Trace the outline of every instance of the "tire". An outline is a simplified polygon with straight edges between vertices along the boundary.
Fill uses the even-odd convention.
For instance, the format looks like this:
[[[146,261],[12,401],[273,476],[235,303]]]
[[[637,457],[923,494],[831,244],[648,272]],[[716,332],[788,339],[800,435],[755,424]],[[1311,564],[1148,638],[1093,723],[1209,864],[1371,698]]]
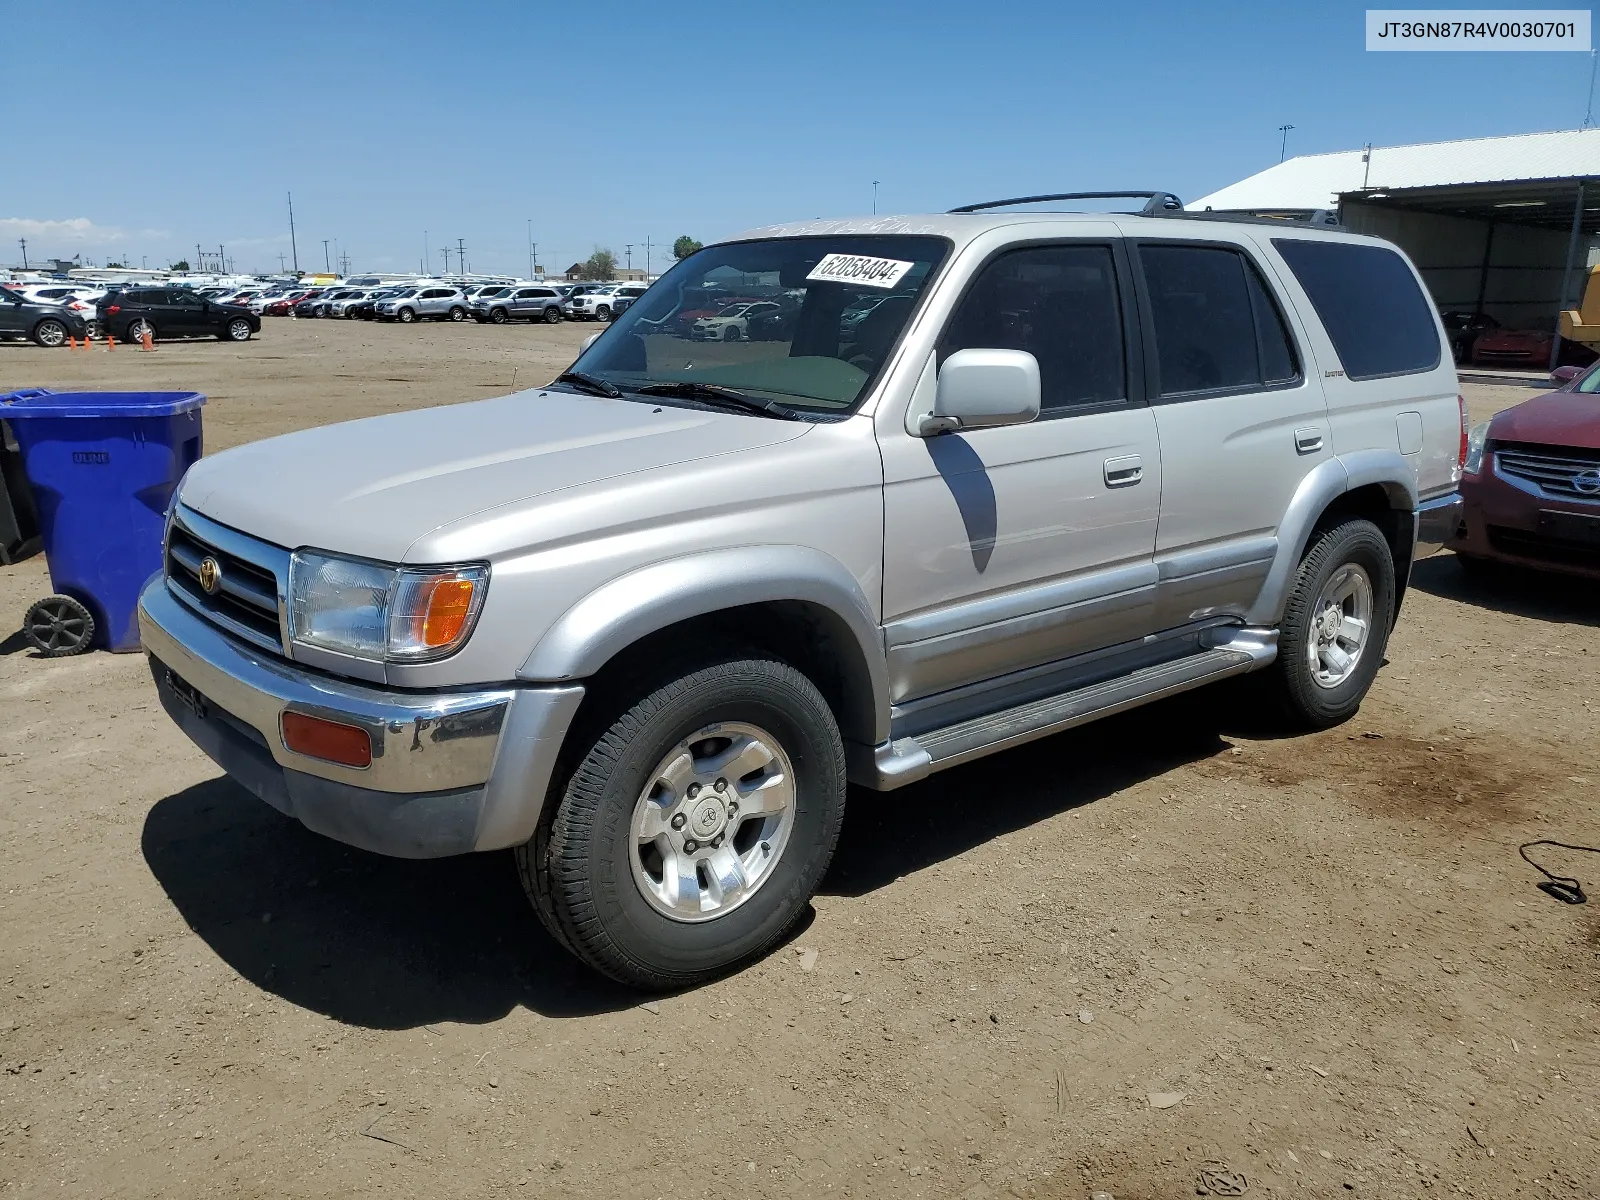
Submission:
[[[544,310],[542,319],[544,323],[553,325],[561,322],[562,318],[562,313],[559,306],[551,305]]]
[[[1326,729],[1349,719],[1358,710],[1381,665],[1393,618],[1395,598],[1395,572],[1391,549],[1377,526],[1365,519],[1351,519],[1320,530],[1300,562],[1280,628],[1278,656],[1273,668],[1274,691],[1282,712],[1293,726],[1302,730]],[[1365,627],[1359,638],[1352,636],[1355,627],[1364,623]],[[1330,610],[1337,607],[1344,616],[1335,618]]]
[[[845,773],[842,743],[833,715],[812,681],[785,663],[734,652],[693,670],[666,670],[614,702],[612,719],[593,725],[577,745],[570,772],[552,789],[550,810],[539,834],[516,851],[523,885],[536,911],[557,940],[593,969],[628,986],[658,990],[688,986],[716,977],[774,947],[802,916],[834,853],[844,812]],[[725,866],[736,860],[749,888],[731,900],[713,885],[710,854]],[[716,755],[732,752],[752,767],[724,789],[715,787]],[[695,863],[694,874],[671,872],[657,847],[666,844],[679,864]],[[744,800],[747,811],[726,821],[722,796]],[[690,764],[678,774],[677,792],[658,781],[676,764]],[[696,823],[704,822],[710,848],[692,840]],[[646,842],[638,822],[648,820],[658,831]],[[758,795],[776,808],[767,813],[753,811]],[[688,779],[706,777],[691,794]],[[682,893],[672,886],[680,878],[688,884]],[[662,805],[681,809],[669,819]]]
[[[144,331],[148,331],[153,343],[156,338],[155,328],[151,322],[144,318],[135,318],[129,325],[124,340],[131,344],[142,344]]]
[[[727,341],[739,341],[741,336],[738,326],[730,325],[724,328],[722,336],[722,340]]]
[[[236,342],[248,341],[253,333],[249,322],[243,318],[233,318],[228,324],[225,329],[219,336],[225,340]]]
[[[68,336],[68,330],[63,322],[48,317],[39,321],[33,328],[30,336],[38,346],[50,348],[60,347],[65,344]]]
[[[449,319],[453,322],[459,322],[465,319],[467,314],[464,308],[460,306],[452,306],[448,312]]]
[[[509,320],[509,315],[506,309],[502,307],[497,307],[491,310],[489,319],[496,324],[504,324]]]
[[[397,320],[403,323],[413,323],[416,319],[416,312],[412,309],[408,307],[402,308],[395,314]]]
[[[85,606],[71,596],[53,595],[36,602],[28,609],[22,630],[26,639],[42,657],[53,658],[78,654],[90,650],[96,626],[93,616]]]
[[[612,314],[609,306],[602,305],[597,308],[594,314],[594,319],[602,323],[610,322]]]

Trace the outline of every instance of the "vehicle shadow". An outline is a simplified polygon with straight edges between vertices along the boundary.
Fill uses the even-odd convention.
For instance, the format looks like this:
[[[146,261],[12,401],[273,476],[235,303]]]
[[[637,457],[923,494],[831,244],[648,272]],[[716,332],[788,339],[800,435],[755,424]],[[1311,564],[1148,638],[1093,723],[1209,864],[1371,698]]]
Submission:
[[[1453,554],[1437,554],[1414,565],[1410,586],[1429,594],[1508,614],[1560,624],[1600,625],[1600,605],[1596,605],[1594,581],[1507,565],[1480,578],[1466,574]]]
[[[350,1025],[387,1029],[413,1028],[443,1021],[481,1023],[500,1019],[519,1005],[548,1016],[584,1016],[638,1005],[641,997],[585,969],[548,936],[529,907],[509,852],[422,861],[388,859],[318,836],[263,803],[223,776],[161,799],[146,817],[141,843],[145,861],[186,922],[225,962],[258,987]]]
[[[840,843],[821,891],[834,895],[859,896],[995,838],[1106,797],[1149,778],[1227,750],[1224,731],[1244,732],[1244,725],[1232,704],[1218,704],[1215,687],[1190,693],[934,775],[922,783],[883,795],[852,787]]]

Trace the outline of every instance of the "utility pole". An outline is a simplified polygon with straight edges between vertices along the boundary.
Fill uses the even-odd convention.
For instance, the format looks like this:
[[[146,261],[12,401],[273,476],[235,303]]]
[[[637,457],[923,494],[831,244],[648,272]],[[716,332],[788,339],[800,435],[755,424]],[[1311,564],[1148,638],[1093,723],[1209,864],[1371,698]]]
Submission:
[[[280,261],[280,274],[285,273],[285,257],[279,252],[277,256]]]
[[[21,247],[23,260],[23,266],[25,270],[28,269],[26,238],[19,238],[19,243]]]
[[[645,245],[646,257],[646,266],[645,270],[646,282],[649,282],[651,271],[651,241],[648,234]]]
[[[449,264],[449,260],[451,252],[447,245],[441,251],[445,259],[445,266],[444,273],[447,277],[450,273]]]
[[[528,278],[533,279],[535,272],[535,249],[531,234],[531,217],[527,221],[527,236],[529,263],[529,269]]]
[[[631,275],[631,260],[632,244],[625,244],[626,264],[626,268]]]
[[[530,278],[535,278],[538,272],[537,259],[537,243],[530,243]]]
[[[457,263],[457,267],[458,273],[466,274],[466,266],[464,256],[464,239],[458,238]]]
[[[1595,123],[1593,114],[1596,79],[1596,68],[1600,63],[1596,49],[1591,49],[1591,75],[1589,85],[1588,100],[1585,117],[1581,128],[1586,129],[1593,127]]]
[[[224,252],[223,245],[219,243],[219,251],[218,256],[219,270],[227,274],[226,258]]]
[[[205,270],[204,258],[199,244],[196,244],[196,255],[195,259],[194,270],[201,272]]]
[[[1285,124],[1278,127],[1281,135],[1280,152],[1280,163],[1284,162],[1286,155],[1286,147],[1287,133],[1297,127],[1290,124]]]
[[[324,247],[325,259],[325,271],[331,274],[331,262],[329,258],[329,246],[332,239],[323,239],[322,243]]]
[[[297,247],[292,206],[292,192],[289,192],[288,197],[289,220],[291,235],[291,247],[294,271],[298,274],[299,270],[298,266]]]

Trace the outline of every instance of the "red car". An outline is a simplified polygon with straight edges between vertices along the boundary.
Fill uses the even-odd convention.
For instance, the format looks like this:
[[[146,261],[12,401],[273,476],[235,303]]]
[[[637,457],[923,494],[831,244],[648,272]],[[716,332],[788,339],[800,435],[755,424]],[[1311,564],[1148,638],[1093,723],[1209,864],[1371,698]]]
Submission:
[[[1551,330],[1539,330],[1494,328],[1484,330],[1476,336],[1471,345],[1471,360],[1478,365],[1524,366],[1542,370],[1549,366],[1552,343],[1556,335]],[[1562,339],[1559,362],[1566,364],[1585,366],[1595,361],[1594,353],[1578,343]]]
[[[1463,501],[1462,521],[1447,543],[1455,550],[1465,570],[1478,571],[1493,563],[1506,563],[1600,579],[1600,364],[1590,368],[1562,367],[1555,372],[1563,386],[1505,410],[1470,431],[1467,457],[1460,488]]]
[[[288,314],[295,304],[319,293],[321,289],[306,289],[290,293],[273,301],[264,307],[263,311],[265,315],[284,316]]]

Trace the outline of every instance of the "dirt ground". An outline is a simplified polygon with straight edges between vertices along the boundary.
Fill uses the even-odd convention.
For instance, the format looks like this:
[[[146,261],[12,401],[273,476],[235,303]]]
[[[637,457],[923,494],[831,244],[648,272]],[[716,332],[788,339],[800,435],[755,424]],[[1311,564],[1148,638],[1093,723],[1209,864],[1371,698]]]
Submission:
[[[522,899],[509,853],[430,862],[387,861],[311,835],[226,781],[161,713],[139,656],[38,660],[12,635],[0,657],[0,1196],[761,1196],[1143,1198],[1239,1194],[1222,1171],[1243,1175],[1249,1195],[1587,1197],[1600,1193],[1600,905],[1569,907],[1544,896],[1516,847],[1537,837],[1599,845],[1600,608],[1593,588],[1533,579],[1488,590],[1467,584],[1447,554],[1420,564],[1375,691],[1354,722],[1318,736],[1276,741],[1238,717],[1227,692],[1201,693],[971,765],[886,797],[855,791],[837,863],[794,942],[722,983],[647,1001],[586,975],[545,937]],[[497,394],[553,375],[589,330],[579,327],[398,326],[269,320],[259,341],[76,353],[0,346],[0,377],[11,386],[184,387],[206,392],[209,448],[348,417]],[[11,631],[48,583],[39,558],[0,571],[0,629]],[[1544,861],[1600,890],[1600,858],[1545,849]],[[1532,393],[1481,386],[1471,396],[1478,417]]]

